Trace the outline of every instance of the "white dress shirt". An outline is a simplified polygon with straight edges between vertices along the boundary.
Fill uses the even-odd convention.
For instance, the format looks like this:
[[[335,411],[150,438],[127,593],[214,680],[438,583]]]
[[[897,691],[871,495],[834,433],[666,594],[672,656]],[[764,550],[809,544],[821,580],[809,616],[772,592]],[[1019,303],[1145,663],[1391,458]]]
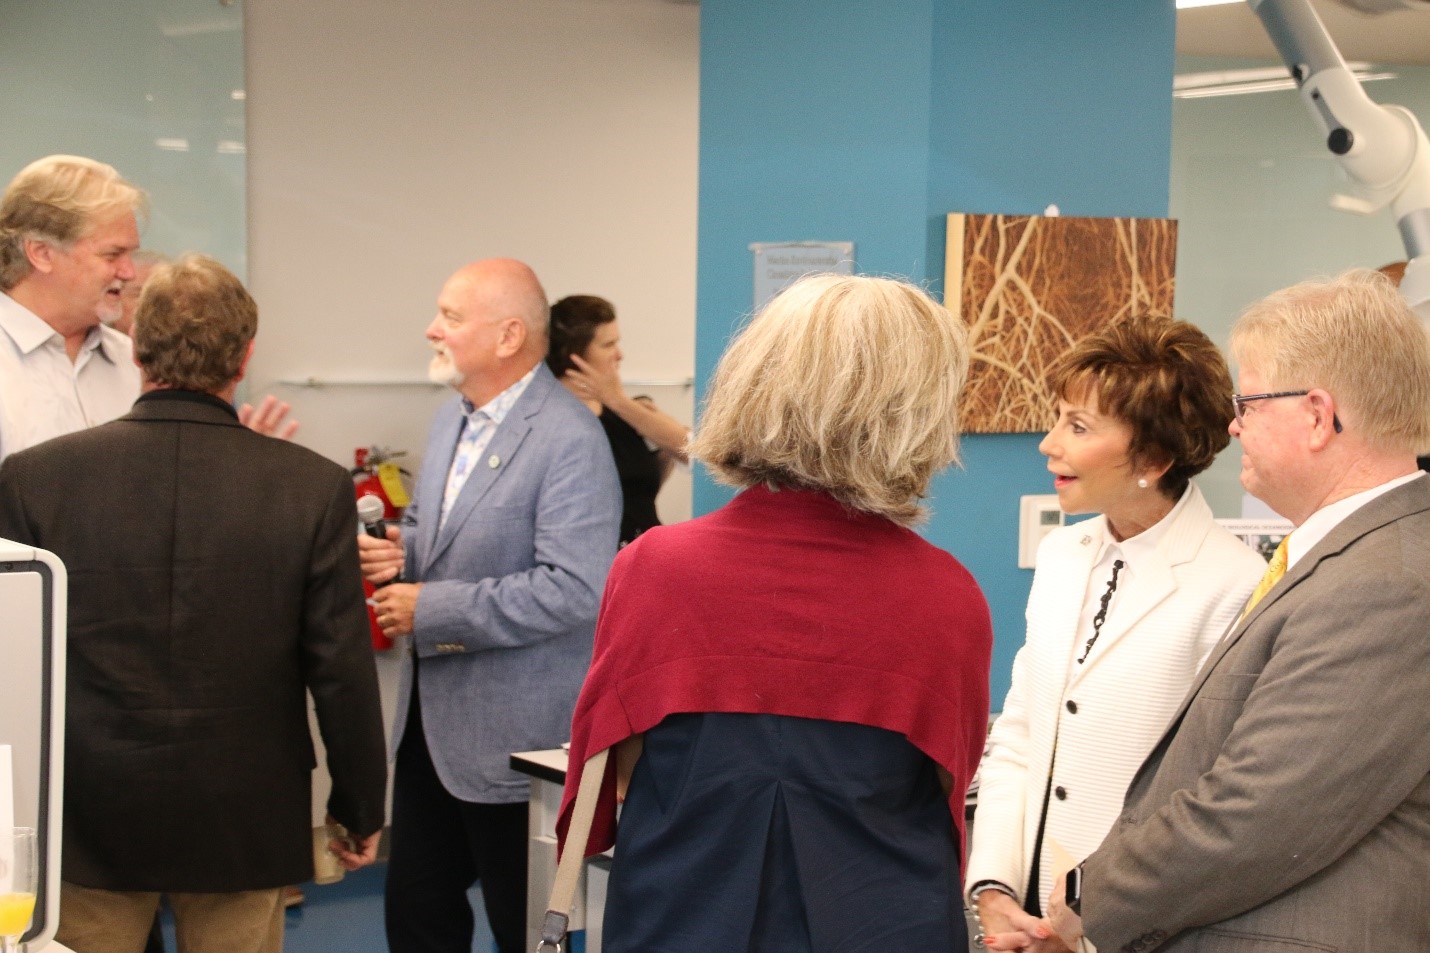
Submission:
[[[91,330],[72,363],[66,351],[64,338],[39,317],[7,295],[0,292],[0,458],[49,439],[107,422],[127,413],[140,393],[140,374],[133,360],[132,344],[126,335],[100,324]]]
[[[1373,488],[1350,496],[1317,510],[1290,534],[1287,546],[1287,572],[1338,525],[1358,510],[1381,495],[1409,482],[1424,477],[1423,471],[1416,471]]]
[[[440,515],[439,527],[444,524],[451,509],[482,453],[490,442],[492,437],[511,409],[530,384],[536,373],[539,362],[521,378],[479,409],[464,398],[461,403],[465,421],[448,473]]]

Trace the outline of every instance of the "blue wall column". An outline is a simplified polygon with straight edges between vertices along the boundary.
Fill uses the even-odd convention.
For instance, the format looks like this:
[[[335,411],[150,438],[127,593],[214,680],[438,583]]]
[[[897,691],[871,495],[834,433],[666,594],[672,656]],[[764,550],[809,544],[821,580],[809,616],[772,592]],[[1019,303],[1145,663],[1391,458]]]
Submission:
[[[753,306],[751,241],[853,240],[860,273],[901,275],[941,290],[945,214],[951,211],[1032,214],[1056,203],[1065,215],[1157,217],[1167,213],[1175,18],[1172,0],[764,0],[703,0],[701,24],[701,134],[696,375],[700,394],[727,342]],[[996,636],[992,692],[1000,708],[1014,654],[1023,637],[1023,613],[1032,571],[1016,568],[1018,496],[1052,491],[1034,435],[965,438],[965,468],[937,480],[925,536],[963,561],[983,585],[992,609]],[[730,495],[697,474],[694,511],[709,512]]]

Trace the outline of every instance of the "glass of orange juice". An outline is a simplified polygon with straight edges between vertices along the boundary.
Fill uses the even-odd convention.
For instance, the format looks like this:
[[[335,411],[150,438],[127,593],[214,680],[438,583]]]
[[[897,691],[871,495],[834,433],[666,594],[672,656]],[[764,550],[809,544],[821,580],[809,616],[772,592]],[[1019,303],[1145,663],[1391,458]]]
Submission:
[[[36,900],[38,867],[36,830],[17,826],[12,833],[0,834],[0,952],[13,953],[18,947],[19,942],[30,926]]]

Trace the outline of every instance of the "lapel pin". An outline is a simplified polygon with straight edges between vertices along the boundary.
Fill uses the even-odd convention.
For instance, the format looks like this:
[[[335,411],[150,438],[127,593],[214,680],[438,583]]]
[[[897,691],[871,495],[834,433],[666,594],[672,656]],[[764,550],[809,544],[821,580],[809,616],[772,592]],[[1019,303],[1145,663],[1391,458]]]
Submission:
[[[500,465],[500,457],[494,454],[489,457],[488,463],[489,468],[494,469],[498,468]]]
[[[1085,534],[1081,539],[1081,545],[1089,545],[1091,541],[1091,537]]]

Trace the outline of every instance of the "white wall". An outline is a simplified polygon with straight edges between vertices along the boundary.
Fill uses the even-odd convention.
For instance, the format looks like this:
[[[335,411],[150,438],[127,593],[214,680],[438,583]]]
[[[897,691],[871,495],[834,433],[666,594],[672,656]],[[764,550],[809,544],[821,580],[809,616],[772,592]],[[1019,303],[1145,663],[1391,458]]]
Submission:
[[[303,443],[346,464],[357,446],[378,444],[407,449],[415,465],[431,414],[446,393],[423,386],[297,388],[283,380],[422,380],[429,353],[422,337],[442,281],[463,262],[495,255],[518,257],[533,265],[551,297],[590,292],[611,298],[621,319],[628,380],[685,380],[693,373],[698,95],[698,7],[659,0],[423,0],[399,5],[381,0],[249,0],[246,18],[250,283],[261,308],[261,331],[250,377],[251,394],[271,392],[294,403]],[[672,414],[690,419],[690,388],[640,386]],[[680,473],[661,503],[667,520],[689,516],[688,474]]]
[[[521,258],[534,266],[552,300],[571,293],[597,293],[615,302],[621,322],[627,379],[684,380],[693,374],[696,243],[698,96],[698,7],[661,0],[420,0],[405,4],[382,0],[248,0],[245,23],[248,133],[249,282],[262,313],[249,384],[252,394],[273,393],[294,403],[301,442],[349,466],[354,447],[376,444],[409,450],[408,467],[418,469],[429,419],[446,392],[423,385],[294,387],[284,380],[423,381],[429,353],[422,335],[443,280],[464,262],[498,255]],[[666,521],[690,516],[690,477],[678,470],[659,501]],[[633,386],[688,423],[694,391],[682,386]],[[390,654],[378,658],[385,705],[391,715],[397,660]],[[327,798],[326,774],[318,773],[315,823]]]

